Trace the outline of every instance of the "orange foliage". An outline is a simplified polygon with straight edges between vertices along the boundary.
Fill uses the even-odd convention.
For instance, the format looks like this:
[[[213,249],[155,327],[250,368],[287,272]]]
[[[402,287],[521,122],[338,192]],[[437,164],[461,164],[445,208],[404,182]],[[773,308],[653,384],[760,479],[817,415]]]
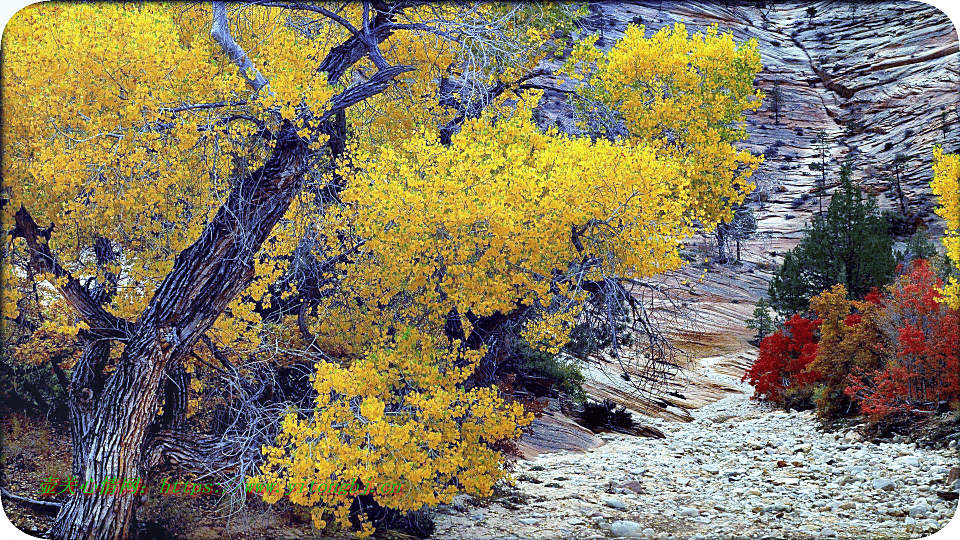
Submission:
[[[810,300],[811,307],[823,321],[820,329],[821,335],[817,357],[810,367],[821,374],[822,388],[817,392],[816,403],[818,413],[823,419],[855,413],[858,409],[844,392],[851,372],[854,368],[875,369],[881,365],[886,349],[881,323],[884,315],[882,297],[876,289],[870,292],[863,301],[847,300],[847,289],[842,284],[838,284]]]
[[[858,369],[851,375],[847,395],[859,400],[863,411],[876,419],[892,413],[913,410],[934,410],[943,402],[955,403],[960,397],[960,312],[945,305],[942,301],[942,281],[935,277],[928,263],[922,259],[913,262],[910,273],[897,280],[892,287],[888,310],[896,331],[895,355],[882,370]]]

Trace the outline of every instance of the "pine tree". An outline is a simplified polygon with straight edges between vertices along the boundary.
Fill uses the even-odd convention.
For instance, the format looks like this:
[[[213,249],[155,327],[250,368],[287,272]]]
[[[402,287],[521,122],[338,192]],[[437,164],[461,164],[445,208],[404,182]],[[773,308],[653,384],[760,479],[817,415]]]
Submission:
[[[835,193],[825,214],[815,216],[799,245],[787,255],[782,266],[776,273],[768,289],[772,307],[781,314],[804,312],[808,309],[810,298],[836,284],[843,284],[853,298],[862,299],[874,287],[888,283],[894,275],[895,263],[892,247],[892,239],[888,234],[886,224],[877,211],[875,199],[864,199],[859,187],[852,184],[849,163],[841,168],[841,184],[839,190]]]
[[[756,330],[756,336],[750,343],[758,344],[774,331],[774,322],[768,310],[770,306],[766,299],[760,298],[757,302],[752,318],[745,321],[747,328]]]

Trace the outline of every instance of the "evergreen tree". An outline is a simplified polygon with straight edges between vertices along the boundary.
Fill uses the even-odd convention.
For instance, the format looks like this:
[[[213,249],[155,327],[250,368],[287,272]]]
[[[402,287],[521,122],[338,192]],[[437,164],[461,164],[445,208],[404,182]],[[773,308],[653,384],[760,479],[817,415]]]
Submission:
[[[769,295],[772,307],[783,315],[807,311],[810,298],[836,284],[843,284],[853,298],[862,299],[871,289],[888,283],[894,275],[895,262],[892,250],[893,240],[888,234],[886,222],[879,215],[874,198],[865,199],[859,188],[851,183],[849,163],[841,168],[841,185],[833,196],[826,214],[815,216],[799,245],[787,255],[782,266],[776,273],[769,287]]]
[[[770,98],[771,108],[775,115],[775,124],[779,126],[779,116],[784,102],[783,93],[780,82],[778,79],[774,84],[769,96]]]
[[[773,332],[775,327],[775,323],[768,310],[770,305],[764,298],[760,298],[757,303],[752,318],[745,321],[747,328],[756,330],[755,339],[750,342],[757,345]]]

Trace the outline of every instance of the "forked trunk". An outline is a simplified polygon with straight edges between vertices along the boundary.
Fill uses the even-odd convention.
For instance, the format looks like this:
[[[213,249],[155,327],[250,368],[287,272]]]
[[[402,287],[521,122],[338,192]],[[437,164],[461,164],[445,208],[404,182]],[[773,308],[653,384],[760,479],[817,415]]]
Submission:
[[[178,256],[170,273],[155,293],[146,311],[135,325],[101,316],[104,326],[113,325],[126,343],[125,350],[100,390],[95,382],[109,351],[104,347],[88,345],[72,382],[71,411],[75,440],[74,469],[78,483],[70,500],[64,505],[52,529],[53,538],[75,540],[117,540],[135,538],[135,511],[139,501],[138,489],[149,479],[148,459],[157,450],[147,443],[149,434],[165,424],[158,414],[164,392],[162,382],[166,370],[178,365],[236,295],[247,287],[253,277],[253,258],[301,185],[307,147],[290,124],[282,126],[273,156],[261,169],[240,181],[198,240]],[[38,254],[46,247],[37,243],[36,225],[24,209],[17,215]],[[74,297],[90,304],[90,297],[78,285]],[[93,335],[104,335],[108,328],[91,328]],[[57,272],[65,273],[58,263],[49,262]]]
[[[99,399],[84,444],[86,452],[74,461],[83,469],[74,488],[74,494],[61,511],[52,530],[53,539],[118,540],[136,537],[135,525],[135,511],[139,501],[139,488],[145,487],[146,474],[143,451],[148,429],[155,419],[159,404],[157,388],[161,381],[164,352],[157,346],[148,350],[130,351],[138,358],[123,358]]]

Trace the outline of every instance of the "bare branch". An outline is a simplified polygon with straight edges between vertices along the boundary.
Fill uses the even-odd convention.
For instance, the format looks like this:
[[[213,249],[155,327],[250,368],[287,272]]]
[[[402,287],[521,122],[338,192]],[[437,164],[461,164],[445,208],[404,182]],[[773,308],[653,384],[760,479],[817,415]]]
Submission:
[[[208,103],[201,103],[176,107],[164,107],[158,108],[158,112],[165,113],[174,113],[192,110],[210,109],[228,107],[237,107],[247,105],[247,100],[240,100],[236,101],[224,101]]]
[[[309,11],[321,14],[333,20],[345,28],[353,35],[358,35],[359,31],[345,18],[335,13],[324,7],[315,5],[298,2],[281,2],[263,1],[256,4],[266,7],[273,7],[296,10],[302,10]]]
[[[4,488],[0,487],[0,491],[4,496],[16,501],[22,502],[42,507],[53,510],[59,510],[63,505],[62,503],[45,501],[38,500],[20,496],[12,493]]]
[[[256,68],[246,53],[236,42],[232,37],[226,15],[226,4],[221,1],[215,1],[213,5],[213,17],[210,34],[214,39],[228,55],[233,62],[240,68],[241,74],[255,93],[268,84],[267,80]]]

